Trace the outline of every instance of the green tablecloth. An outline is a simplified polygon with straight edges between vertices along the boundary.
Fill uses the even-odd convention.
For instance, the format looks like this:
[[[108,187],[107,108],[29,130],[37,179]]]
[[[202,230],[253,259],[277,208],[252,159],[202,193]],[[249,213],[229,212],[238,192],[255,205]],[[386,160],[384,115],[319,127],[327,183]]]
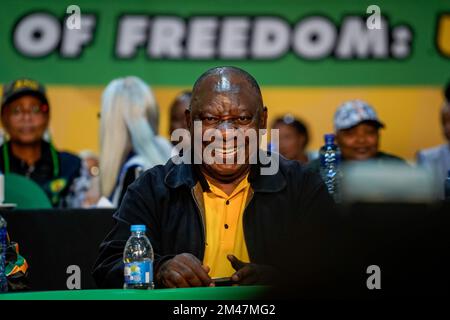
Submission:
[[[166,289],[146,290],[124,290],[120,289],[104,290],[79,290],[57,291],[34,292],[18,293],[10,293],[0,294],[0,300],[238,300],[255,299],[259,298],[268,288],[259,286],[246,286],[236,287],[194,288]]]

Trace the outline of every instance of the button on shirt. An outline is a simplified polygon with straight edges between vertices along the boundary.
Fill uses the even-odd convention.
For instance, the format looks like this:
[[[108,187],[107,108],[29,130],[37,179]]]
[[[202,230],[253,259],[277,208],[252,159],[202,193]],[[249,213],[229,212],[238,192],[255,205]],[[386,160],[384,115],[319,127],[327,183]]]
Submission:
[[[206,231],[206,242],[205,253],[203,263],[210,267],[210,277],[214,278],[231,276],[235,272],[226,256],[233,253],[239,260],[246,262],[250,261],[244,237],[243,224],[243,215],[250,186],[246,176],[229,196],[220,189],[208,181],[210,190],[203,193],[205,209]]]

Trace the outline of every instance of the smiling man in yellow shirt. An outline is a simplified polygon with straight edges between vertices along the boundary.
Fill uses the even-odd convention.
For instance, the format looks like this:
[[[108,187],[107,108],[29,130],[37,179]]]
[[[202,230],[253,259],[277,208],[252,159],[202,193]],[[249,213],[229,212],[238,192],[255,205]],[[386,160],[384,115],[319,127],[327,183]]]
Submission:
[[[194,86],[191,108],[186,114],[188,123],[191,129],[193,121],[201,122],[202,137],[209,130],[215,130],[221,133],[218,146],[214,146],[214,151],[211,155],[215,160],[210,163],[204,159],[198,168],[207,185],[201,194],[196,197],[196,201],[201,204],[200,208],[204,230],[204,254],[201,268],[198,260],[190,255],[184,255],[179,258],[176,257],[162,266],[157,281],[169,286],[182,286],[201,282],[208,284],[209,279],[229,277],[236,283],[243,283],[258,278],[259,270],[249,257],[244,229],[244,212],[253,195],[253,190],[248,179],[250,171],[250,152],[248,139],[244,145],[238,145],[228,134],[228,129],[241,130],[244,134],[249,130],[256,130],[267,127],[267,110],[263,105],[259,88],[254,79],[243,71],[235,68],[224,67],[213,69],[199,78]],[[239,148],[245,148],[245,160],[242,164],[237,160]],[[178,275],[184,276],[187,268],[194,270],[193,274],[184,279],[179,279]],[[212,142],[203,140],[202,153]],[[232,147],[227,146],[232,141]],[[220,158],[224,161],[215,161]]]

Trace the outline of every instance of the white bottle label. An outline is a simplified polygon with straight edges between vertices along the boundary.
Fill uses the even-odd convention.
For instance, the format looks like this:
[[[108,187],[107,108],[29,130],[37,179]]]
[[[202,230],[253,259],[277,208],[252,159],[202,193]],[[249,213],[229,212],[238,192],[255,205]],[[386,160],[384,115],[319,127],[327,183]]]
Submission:
[[[144,262],[126,263],[124,269],[125,283],[130,284],[148,284],[153,281],[152,277],[153,275],[152,264],[149,260]]]

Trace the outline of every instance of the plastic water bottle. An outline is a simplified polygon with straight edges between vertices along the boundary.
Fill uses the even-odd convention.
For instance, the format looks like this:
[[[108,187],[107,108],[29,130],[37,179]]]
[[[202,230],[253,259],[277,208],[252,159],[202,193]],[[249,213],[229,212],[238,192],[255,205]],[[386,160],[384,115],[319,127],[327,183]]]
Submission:
[[[324,137],[325,141],[325,145],[321,148],[319,152],[320,166],[320,173],[322,178],[326,185],[328,191],[330,195],[334,198],[335,202],[340,202],[340,189],[339,191],[341,174],[340,168],[341,156],[340,150],[334,142],[335,137],[334,134],[326,134]]]
[[[154,289],[153,276],[153,269],[154,253],[150,242],[145,233],[146,229],[146,225],[131,225],[131,231],[132,233],[125,246],[123,257],[124,267],[124,274],[125,280],[124,285],[124,289]]]
[[[2,292],[6,292],[8,291],[8,287],[6,273],[6,258],[5,253],[6,255],[7,241],[7,224],[4,218],[0,215],[0,293]]]
[[[445,200],[446,202],[450,202],[450,171],[449,169],[447,177],[445,181],[444,187],[445,193]]]

